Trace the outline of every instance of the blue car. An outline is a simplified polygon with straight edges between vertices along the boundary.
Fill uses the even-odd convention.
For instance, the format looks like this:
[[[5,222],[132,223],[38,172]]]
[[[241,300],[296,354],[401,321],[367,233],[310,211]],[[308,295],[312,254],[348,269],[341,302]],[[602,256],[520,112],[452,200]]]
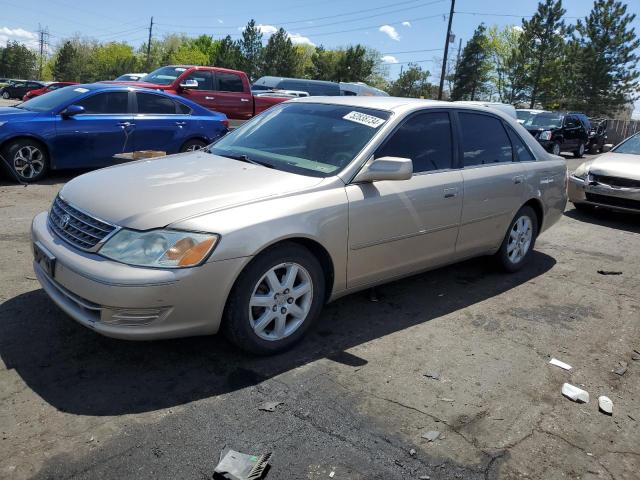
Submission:
[[[199,149],[228,133],[228,120],[224,114],[210,111],[186,99],[158,91],[119,85],[91,84],[69,86],[32,99],[12,107],[0,108],[0,161],[23,182],[33,182],[42,178],[51,169],[85,168],[104,167],[115,163],[114,154],[143,150],[161,150],[169,154]]]

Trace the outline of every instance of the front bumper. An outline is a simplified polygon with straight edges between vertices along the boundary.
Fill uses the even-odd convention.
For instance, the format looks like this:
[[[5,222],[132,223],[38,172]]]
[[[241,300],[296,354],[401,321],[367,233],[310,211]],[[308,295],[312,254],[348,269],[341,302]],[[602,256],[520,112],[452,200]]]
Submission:
[[[133,267],[109,260],[96,254],[79,251],[57,237],[47,226],[47,213],[43,212],[35,217],[32,224],[31,239],[56,257],[53,278],[34,260],[33,267],[40,284],[52,300],[70,316],[83,325],[107,336],[131,340],[148,340],[210,334],[218,331],[227,297],[236,278],[249,259],[241,258],[206,263],[198,267],[183,269],[156,269]]]
[[[569,177],[568,192],[569,200],[575,204],[588,204],[603,207],[614,210],[628,212],[640,213],[640,189],[633,188],[613,187],[602,183],[592,184],[587,180],[583,180],[573,176]]]

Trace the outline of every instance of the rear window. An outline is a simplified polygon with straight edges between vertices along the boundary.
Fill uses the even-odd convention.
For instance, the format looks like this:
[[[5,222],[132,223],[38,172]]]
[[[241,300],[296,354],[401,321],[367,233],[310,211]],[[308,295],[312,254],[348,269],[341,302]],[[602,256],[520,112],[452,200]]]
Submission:
[[[176,114],[176,104],[172,99],[159,95],[147,93],[136,93],[137,103],[137,113],[142,114]]]
[[[511,162],[513,159],[511,143],[501,121],[496,118],[487,115],[466,113],[461,112],[459,115],[461,130],[461,138],[463,150],[464,167],[505,162]]]
[[[216,77],[218,84],[218,90],[225,92],[244,92],[244,88],[242,80],[240,76],[236,74],[229,73],[223,72],[217,72]]]

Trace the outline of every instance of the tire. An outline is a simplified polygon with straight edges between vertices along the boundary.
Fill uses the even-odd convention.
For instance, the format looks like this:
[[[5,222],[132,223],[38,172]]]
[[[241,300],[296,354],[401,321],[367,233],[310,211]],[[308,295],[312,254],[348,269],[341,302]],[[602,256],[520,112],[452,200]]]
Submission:
[[[499,251],[495,254],[495,258],[500,268],[511,273],[520,270],[529,260],[532,252],[534,248],[539,228],[536,215],[533,209],[528,206],[523,206],[516,214],[509,226]],[[514,254],[517,248],[520,250],[519,254]],[[521,252],[524,247],[525,251]],[[515,247],[512,245],[516,243]]]
[[[578,149],[573,152],[574,157],[577,158],[582,158],[584,154],[585,150],[585,146],[584,142],[581,142],[579,145]]]
[[[6,100],[7,100],[11,98],[9,92],[5,91],[2,94],[2,98]]]
[[[183,144],[180,150],[181,153],[199,150],[205,148],[207,145],[207,143],[201,140],[197,139],[191,139],[193,140],[189,140]]]
[[[254,354],[267,355],[284,351],[299,341],[320,313],[325,299],[325,278],[321,264],[311,252],[302,246],[292,242],[285,242],[267,250],[259,255],[246,267],[237,280],[229,296],[225,310],[222,327],[223,332],[228,339],[241,349]],[[287,282],[287,276],[294,271],[292,267],[299,268],[292,282]],[[294,290],[305,293],[295,295]],[[295,305],[297,314],[292,312]],[[274,276],[268,277],[270,271]]]
[[[561,153],[561,146],[559,142],[554,142],[554,143],[551,149],[551,154],[559,156]]]
[[[599,149],[598,146],[597,142],[592,144],[591,144],[589,148],[589,153],[592,154],[597,154]]]
[[[10,143],[3,149],[2,154],[6,161],[5,166],[13,171],[8,173],[14,180],[17,176],[21,182],[30,183],[35,182],[45,177],[49,169],[49,160],[47,152],[44,146],[40,143],[34,140],[28,139],[20,139]]]

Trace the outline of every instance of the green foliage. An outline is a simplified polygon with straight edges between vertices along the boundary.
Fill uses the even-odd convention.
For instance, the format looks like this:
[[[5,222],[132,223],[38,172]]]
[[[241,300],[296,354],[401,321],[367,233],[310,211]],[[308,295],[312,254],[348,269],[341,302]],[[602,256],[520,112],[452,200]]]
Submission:
[[[243,60],[239,44],[233,41],[229,35],[222,40],[218,40],[214,42],[214,47],[213,54],[211,58],[211,63],[213,66],[232,69],[242,69],[243,65]]]
[[[26,46],[15,41],[9,41],[5,48],[0,48],[0,74],[6,77],[22,79],[33,78],[37,70],[37,55],[26,47]]]
[[[451,100],[474,100],[485,93],[487,89],[487,84],[491,67],[489,61],[489,47],[484,24],[480,24],[476,29],[472,37],[467,43],[464,48],[461,57],[454,74],[454,85],[451,94]]]
[[[242,38],[239,43],[240,51],[242,58],[242,68],[251,80],[255,80],[259,77],[262,70],[263,42],[263,35],[256,26],[255,20],[251,19],[245,28],[242,33]]]
[[[170,53],[168,63],[172,64],[187,65],[207,65],[211,57],[193,45],[183,44],[176,50]]]
[[[299,58],[290,38],[284,29],[282,27],[270,37],[264,50],[263,58],[264,64],[262,75],[267,75],[289,77],[295,76],[299,66]]]
[[[52,71],[53,79],[57,81],[79,81],[81,76],[82,66],[79,61],[79,55],[78,51],[71,41],[66,41],[55,56]]]
[[[436,87],[428,82],[428,78],[430,74],[428,70],[423,70],[419,65],[410,63],[405,70],[401,73],[399,77],[391,86],[390,94],[394,96],[403,97],[426,98],[434,98],[436,91]]]
[[[136,71],[138,63],[132,47],[125,43],[111,42],[97,46],[93,49],[91,57],[91,62],[89,66],[89,71],[85,73],[91,81],[108,80],[112,80],[124,73]]]

